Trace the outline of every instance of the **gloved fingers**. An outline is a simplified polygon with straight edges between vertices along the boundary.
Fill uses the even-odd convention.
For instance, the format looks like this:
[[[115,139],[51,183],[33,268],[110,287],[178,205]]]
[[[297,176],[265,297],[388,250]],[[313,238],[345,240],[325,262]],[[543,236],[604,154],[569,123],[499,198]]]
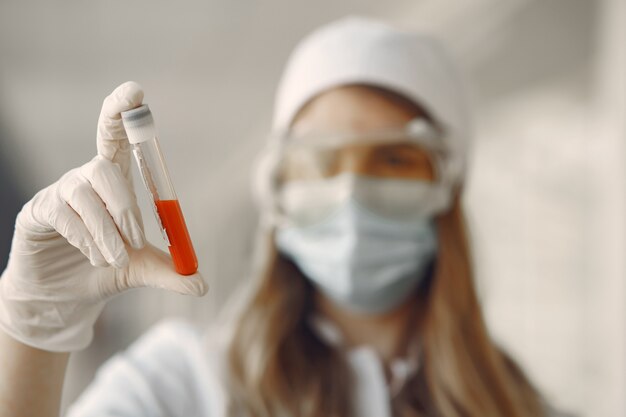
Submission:
[[[98,154],[120,166],[122,173],[125,177],[130,178],[130,147],[120,114],[121,112],[141,106],[144,94],[140,85],[132,81],[123,83],[119,86],[108,96],[104,100],[98,122],[97,133],[97,148]]]
[[[86,179],[78,176],[70,176],[67,180],[62,183],[59,188],[59,192],[60,198],[64,201],[79,215],[98,248],[108,263],[117,268],[122,268],[128,265],[129,260],[127,251],[121,236],[117,228],[104,203],[96,193]]]
[[[51,214],[49,220],[51,226],[73,246],[79,249],[90,261],[93,266],[102,267],[108,266],[108,263],[96,244],[81,218],[72,208],[63,201],[59,201],[59,203]]]
[[[129,288],[148,287],[168,290],[186,295],[203,296],[208,290],[208,286],[201,274],[198,272],[192,275],[185,276],[178,274],[175,270],[170,255],[164,252],[147,242],[145,247],[139,250],[129,249],[130,259],[130,264],[126,275],[117,278],[121,281],[120,285]],[[118,270],[118,276],[122,272]]]
[[[113,219],[125,241],[134,248],[138,249],[144,246],[145,238],[141,214],[137,203],[135,194],[129,181],[122,173],[118,165],[99,155],[86,164],[79,168],[79,172],[91,185],[93,189],[104,203],[107,210]]]

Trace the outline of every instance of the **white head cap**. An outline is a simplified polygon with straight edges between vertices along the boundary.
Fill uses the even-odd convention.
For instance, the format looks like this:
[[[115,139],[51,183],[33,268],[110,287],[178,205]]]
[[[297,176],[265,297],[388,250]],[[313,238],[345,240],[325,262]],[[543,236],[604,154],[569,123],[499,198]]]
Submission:
[[[445,144],[451,152],[448,169],[449,180],[453,183],[461,182],[465,170],[467,149],[471,136],[467,105],[463,87],[456,73],[455,68],[442,46],[434,39],[425,35],[401,31],[378,21],[350,16],[331,23],[316,30],[301,41],[290,57],[277,90],[273,123],[273,131],[283,131],[288,129],[298,111],[310,100],[321,92],[337,86],[351,84],[367,84],[388,89],[407,98],[426,110],[446,131]]]

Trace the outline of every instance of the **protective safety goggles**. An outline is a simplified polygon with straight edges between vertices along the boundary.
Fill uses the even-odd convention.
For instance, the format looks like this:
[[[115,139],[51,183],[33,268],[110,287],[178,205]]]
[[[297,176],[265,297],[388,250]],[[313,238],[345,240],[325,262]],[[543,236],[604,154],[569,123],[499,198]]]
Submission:
[[[422,118],[414,120],[404,127],[359,133],[319,133],[297,136],[289,134],[276,137],[278,156],[274,173],[277,187],[291,181],[303,181],[328,179],[347,172],[370,177],[409,179],[436,182],[440,178],[446,153],[441,140],[442,130]]]
[[[323,183],[337,183],[347,173],[373,179],[401,179],[411,189],[410,183],[422,183],[429,186],[433,206],[444,206],[449,199],[450,186],[445,176],[448,153],[443,140],[444,130],[422,118],[416,118],[403,127],[357,133],[351,132],[319,133],[297,136],[289,132],[272,135],[269,143],[258,162],[256,174],[257,191],[265,213],[270,214],[273,222],[286,220],[290,211],[283,207],[285,200],[282,191],[288,189],[291,196],[295,184],[301,190],[306,190],[301,186],[328,189]],[[322,193],[320,199],[329,200]],[[319,195],[317,191],[311,194]]]

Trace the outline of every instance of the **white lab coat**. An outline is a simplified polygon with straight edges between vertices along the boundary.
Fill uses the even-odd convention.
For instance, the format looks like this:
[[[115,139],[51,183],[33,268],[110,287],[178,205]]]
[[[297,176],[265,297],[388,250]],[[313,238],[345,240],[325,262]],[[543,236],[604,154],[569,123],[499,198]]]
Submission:
[[[226,416],[227,395],[219,378],[223,373],[224,355],[211,340],[211,331],[204,334],[189,323],[178,320],[167,320],[156,325],[136,341],[129,349],[112,357],[99,369],[93,382],[68,410],[67,417],[218,417]],[[387,382],[381,361],[373,349],[363,346],[346,351],[348,362],[354,373],[353,406],[359,417],[391,417],[390,399],[401,389],[404,382],[417,370],[418,365],[399,358],[391,364],[391,383]],[[340,343],[340,336],[330,323],[317,320],[314,324],[321,337],[334,344]],[[547,415],[555,417],[562,414],[548,410]]]
[[[158,324],[137,340],[129,349],[112,357],[99,369],[93,382],[68,410],[67,417],[139,417],[143,416],[194,417],[221,417],[225,415],[227,397],[220,380],[224,355],[211,347],[210,332],[204,335],[190,323],[174,320],[169,320]],[[367,417],[391,417],[390,404],[390,395],[401,388],[403,382],[412,371],[413,366],[400,358],[392,364],[392,384],[387,383],[381,361],[374,350],[364,346],[347,351],[348,362],[355,375],[354,406],[358,416]],[[337,344],[337,336],[327,324],[318,323],[318,328],[329,341]]]

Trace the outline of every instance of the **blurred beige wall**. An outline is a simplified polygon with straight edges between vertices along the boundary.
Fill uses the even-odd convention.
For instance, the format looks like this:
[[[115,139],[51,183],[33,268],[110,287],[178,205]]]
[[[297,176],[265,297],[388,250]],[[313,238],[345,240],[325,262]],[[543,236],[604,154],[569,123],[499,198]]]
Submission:
[[[210,280],[211,292],[199,301],[153,290],[133,291],[111,301],[98,324],[98,344],[73,357],[64,402],[71,402],[93,376],[96,367],[116,350],[124,348],[151,324],[168,315],[183,316],[199,322],[210,322],[231,291],[248,275],[256,215],[249,193],[250,165],[269,128],[274,88],[291,47],[315,26],[349,14],[365,14],[439,35],[450,47],[467,76],[474,99],[477,133],[465,199],[476,255],[479,288],[492,334],[522,363],[553,403],[583,416],[625,416],[624,270],[623,259],[624,123],[624,2],[620,0],[477,0],[331,1],[199,2],[60,2],[3,0],[0,9],[0,129],[22,192],[29,196],[95,155],[95,127],[102,99],[119,83],[131,79],[140,82],[155,116],[165,154],[199,257],[201,272]],[[135,181],[149,239],[165,250],[140,183]]]

